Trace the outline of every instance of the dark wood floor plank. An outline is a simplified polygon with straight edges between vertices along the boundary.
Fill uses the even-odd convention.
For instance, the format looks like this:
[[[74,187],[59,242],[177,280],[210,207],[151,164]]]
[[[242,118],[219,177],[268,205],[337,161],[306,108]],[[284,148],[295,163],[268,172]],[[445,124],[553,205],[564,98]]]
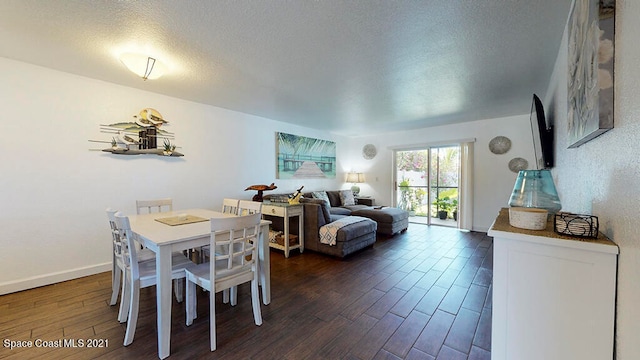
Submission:
[[[429,315],[433,315],[442,300],[447,293],[447,289],[436,286],[432,286],[429,290],[417,305],[415,309]]]
[[[426,294],[426,291],[420,288],[414,287],[407,292],[389,311],[402,317],[406,318]]]
[[[403,359],[383,349],[379,351],[374,358],[374,360],[396,360]]]
[[[406,360],[435,360],[436,358],[417,349],[413,348],[412,348],[410,352],[407,355]]]
[[[490,351],[485,350],[474,346],[471,350],[467,359],[470,360],[489,360],[491,359],[491,355]]]
[[[409,274],[407,273],[397,271],[392,273],[391,272],[390,276],[375,286],[375,288],[379,290],[384,292],[388,291],[393,288],[397,284]]]
[[[479,268],[479,265],[474,265],[469,259],[464,267],[460,270],[458,275],[454,282],[457,286],[469,287],[473,281]]]
[[[365,312],[374,304],[387,293],[377,289],[373,289],[362,296],[356,301],[350,305],[343,308],[340,314],[345,317],[351,320],[355,319]]]
[[[390,310],[407,292],[400,289],[394,288],[386,292],[377,302],[367,309],[366,314],[373,317],[377,319],[381,319],[384,315],[390,311]]]
[[[414,346],[415,348],[433,356],[437,356],[452,325],[455,318],[455,316],[446,312],[438,310],[431,317],[425,328],[416,341]]]
[[[404,318],[388,313],[376,323],[374,327],[362,338],[360,343],[362,346],[354,347],[349,354],[361,360],[366,360],[373,359],[378,352],[402,323]]]
[[[283,359],[288,359],[293,360],[309,358],[320,352],[322,348],[328,344],[336,335],[340,333],[340,330],[351,325],[353,321],[341,316],[337,316],[331,321],[325,323],[312,333],[296,346],[284,354]]]
[[[460,274],[460,270],[456,269],[454,269],[450,267],[445,270],[435,283],[434,285],[439,286],[445,288],[450,288],[453,284],[456,279]]]
[[[436,282],[443,273],[442,271],[438,271],[433,269],[430,269],[415,285],[416,287],[421,288],[425,290],[429,290]]]
[[[467,354],[469,353],[476,329],[480,317],[480,313],[462,308],[457,315],[444,342],[445,345],[451,348]]]
[[[398,329],[390,339],[386,343],[383,348],[388,351],[399,357],[404,358],[411,349],[415,341],[420,335],[429,320],[429,316],[423,313],[416,311],[414,311],[406,318]]]
[[[437,358],[437,359],[442,360],[467,360],[467,354],[448,347],[446,345],[444,346],[443,346]]]
[[[361,339],[366,335],[371,328],[377,324],[379,320],[366,314],[363,314],[350,325],[344,328],[329,341],[317,354],[319,356],[328,359],[341,359],[347,356],[353,347],[360,343]]]
[[[413,270],[395,285],[395,287],[406,291],[411,289],[425,274],[425,272],[417,270]]]
[[[486,297],[488,291],[488,287],[480,286],[473,283],[469,288],[469,289],[465,298],[461,306],[464,308],[480,313],[483,309]]]
[[[492,282],[492,271],[489,269],[482,267],[481,267],[478,271],[475,278],[474,277],[473,283],[481,286],[485,286],[488,287]]]
[[[491,346],[491,320],[492,314],[490,308],[484,308],[481,314],[479,321],[473,341],[473,345],[474,345],[490,352]]]
[[[467,293],[468,289],[464,287],[461,287],[456,285],[452,285],[449,289],[447,293],[442,301],[438,307],[441,310],[448,312],[452,314],[457,314],[460,307]]]

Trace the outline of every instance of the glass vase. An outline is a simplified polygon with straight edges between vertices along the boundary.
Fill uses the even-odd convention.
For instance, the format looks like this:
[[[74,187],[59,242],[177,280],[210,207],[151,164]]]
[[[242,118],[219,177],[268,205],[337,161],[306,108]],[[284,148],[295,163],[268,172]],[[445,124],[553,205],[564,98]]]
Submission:
[[[514,186],[513,192],[510,198],[509,205],[512,207],[522,207],[546,209],[551,217],[561,209],[561,205],[553,179],[549,170],[522,170],[519,173]]]

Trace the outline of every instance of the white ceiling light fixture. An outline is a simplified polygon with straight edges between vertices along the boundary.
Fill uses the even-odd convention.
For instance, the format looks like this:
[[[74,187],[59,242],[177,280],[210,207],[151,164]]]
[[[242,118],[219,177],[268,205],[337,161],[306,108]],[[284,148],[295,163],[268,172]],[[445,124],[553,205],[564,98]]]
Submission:
[[[140,77],[144,80],[151,79],[156,79],[162,76],[166,71],[166,66],[161,62],[154,58],[147,55],[132,53],[123,53],[120,57],[120,61],[131,71]]]

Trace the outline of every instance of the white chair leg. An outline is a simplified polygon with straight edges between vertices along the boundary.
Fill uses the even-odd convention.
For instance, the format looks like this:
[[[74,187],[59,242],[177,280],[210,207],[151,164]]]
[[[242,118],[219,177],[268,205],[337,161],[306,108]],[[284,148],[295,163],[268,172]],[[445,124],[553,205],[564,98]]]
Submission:
[[[216,295],[214,279],[211,282],[211,291],[209,292],[210,320],[210,343],[211,351],[216,351],[216,326],[215,303],[215,293]]]
[[[184,279],[174,279],[173,284],[174,293],[177,301],[180,303],[184,300],[183,299]]]
[[[139,281],[135,281],[131,288],[131,297],[129,310],[129,314],[125,336],[124,342],[124,346],[130,345],[133,341],[137,324],[137,321],[139,309],[139,301],[140,285]]]
[[[120,288],[121,286],[120,281],[121,283],[121,275],[122,271],[121,270],[116,264],[114,258],[114,261],[112,269],[112,293],[111,297],[110,302],[109,304],[112,306],[116,304],[119,293]]]
[[[127,273],[123,274],[122,285],[121,298],[118,319],[119,322],[122,323],[126,322],[129,314],[130,302],[131,290],[130,277]]]
[[[193,321],[197,316],[197,311],[196,286],[194,282],[186,280],[186,285],[186,325],[188,326],[192,325]]]
[[[234,286],[229,289],[230,295],[230,302],[232,306],[236,306],[237,304],[237,290],[238,292],[237,286]]]
[[[223,303],[227,304],[228,302],[229,304],[230,298],[229,289],[224,289],[223,292]]]
[[[252,282],[251,280],[252,304],[255,324],[259,326],[262,324],[262,320],[260,303],[259,290],[257,275]]]

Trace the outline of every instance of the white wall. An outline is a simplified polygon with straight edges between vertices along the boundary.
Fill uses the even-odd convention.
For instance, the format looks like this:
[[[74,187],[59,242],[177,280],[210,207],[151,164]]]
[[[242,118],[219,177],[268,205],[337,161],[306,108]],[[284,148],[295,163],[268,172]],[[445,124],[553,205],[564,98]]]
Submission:
[[[526,108],[523,115],[496,119],[482,120],[458,124],[384,134],[380,136],[359,137],[349,140],[349,150],[342,159],[345,171],[355,170],[365,172],[366,184],[361,184],[361,193],[375,197],[377,204],[386,205],[392,204],[393,180],[392,158],[394,149],[421,144],[439,144],[451,141],[475,138],[474,149],[474,186],[473,229],[477,231],[487,231],[501,208],[507,206],[517,174],[508,170],[508,162],[515,157],[521,157],[527,160],[531,166],[535,164],[528,111],[531,109]],[[512,140],[512,148],[505,154],[497,155],[490,152],[488,146],[491,139],[499,135],[506,136]],[[374,144],[378,150],[377,156],[371,160],[367,160],[362,157],[362,147],[369,143]]]
[[[111,207],[129,214],[135,213],[134,199],[172,197],[176,208],[206,207],[219,208],[223,197],[250,198],[256,193],[243,191],[249,185],[276,182],[277,191],[291,192],[301,185],[308,189],[338,188],[343,185],[344,174],[338,174],[335,180],[279,180],[275,178],[275,132],[279,131],[336,141],[340,168],[342,137],[267,119],[98,81],[6,59],[0,58],[0,112],[0,152],[1,156],[0,197],[2,205],[0,211],[0,294],[37,286],[110,269],[110,235],[104,209]],[[168,158],[154,155],[120,156],[88,149],[108,148],[109,144],[89,143],[89,139],[111,140],[111,135],[99,133],[99,125],[131,120],[133,115],[147,107],[156,108],[170,124],[166,128],[176,134],[175,142],[186,156],[179,158]]]
[[[567,211],[598,216],[601,230],[619,246],[616,333],[616,360],[640,359],[640,285],[640,248],[638,212],[640,201],[640,119],[640,74],[638,67],[640,48],[637,37],[640,32],[640,1],[618,1],[616,11],[614,129],[576,149],[569,149],[566,132],[567,126],[567,39],[566,32],[559,53],[546,104],[550,109],[549,113],[554,119],[556,126],[556,144],[557,166],[553,171],[563,208]]]

